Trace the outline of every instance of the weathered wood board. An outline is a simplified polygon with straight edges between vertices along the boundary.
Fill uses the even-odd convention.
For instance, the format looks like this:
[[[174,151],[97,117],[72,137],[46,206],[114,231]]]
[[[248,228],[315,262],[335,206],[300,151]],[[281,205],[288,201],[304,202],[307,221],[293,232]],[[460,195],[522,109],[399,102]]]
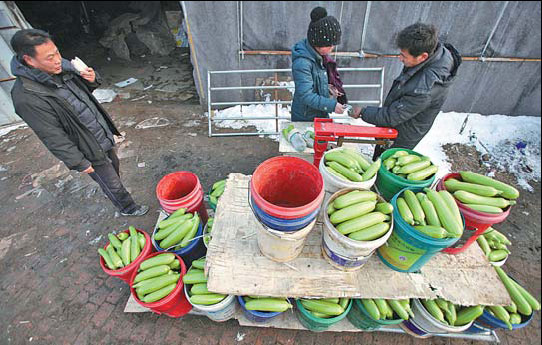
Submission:
[[[209,245],[206,270],[209,276],[208,287],[211,291],[227,294],[242,295],[256,295],[282,297],[346,297],[369,298],[431,298],[442,297],[454,303],[462,305],[506,305],[511,303],[508,293],[482,252],[478,245],[473,245],[463,253],[456,255],[438,254],[417,273],[403,273],[394,271],[383,264],[377,256],[373,255],[366,265],[360,270],[355,272],[342,272],[332,267],[321,255],[322,223],[320,218],[307,238],[303,251],[297,259],[287,263],[277,263],[265,257],[260,253],[255,235],[257,227],[261,225],[253,214],[248,203],[248,187],[250,176],[235,173],[229,175],[225,191],[218,203],[213,229],[213,237]]]

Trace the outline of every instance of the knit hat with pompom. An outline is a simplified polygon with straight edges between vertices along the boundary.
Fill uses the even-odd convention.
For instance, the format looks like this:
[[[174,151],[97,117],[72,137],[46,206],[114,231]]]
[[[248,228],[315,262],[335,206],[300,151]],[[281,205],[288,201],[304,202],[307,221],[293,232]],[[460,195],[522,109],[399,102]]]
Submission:
[[[325,8],[321,7],[316,7],[311,12],[311,22],[308,29],[307,38],[310,44],[314,47],[325,47],[334,46],[340,44],[341,38],[341,29],[338,20],[332,16],[328,16]]]

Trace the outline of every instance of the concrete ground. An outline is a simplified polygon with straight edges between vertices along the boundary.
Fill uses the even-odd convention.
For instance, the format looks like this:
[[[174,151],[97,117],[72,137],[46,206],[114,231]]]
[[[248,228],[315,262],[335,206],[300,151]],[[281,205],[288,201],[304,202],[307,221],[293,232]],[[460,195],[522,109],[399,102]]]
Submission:
[[[171,171],[186,170],[196,172],[206,192],[214,182],[233,172],[249,174],[265,159],[278,155],[278,143],[268,139],[256,137],[208,138],[206,118],[193,96],[185,99],[175,98],[179,93],[195,94],[193,83],[184,91],[172,92],[131,88],[129,98],[105,105],[126,137],[119,147],[123,180],[138,202],[150,205],[151,210],[145,217],[133,218],[119,217],[111,204],[88,176],[66,170],[44,147],[29,129],[19,129],[0,138],[0,280],[0,344],[283,344],[484,344],[480,342],[439,338],[420,340],[410,336],[379,333],[322,333],[242,327],[234,320],[219,324],[201,316],[190,316],[174,319],[149,313],[134,314],[122,312],[131,291],[124,282],[106,275],[100,267],[97,248],[106,244],[106,234],[132,225],[150,232],[156,220],[159,206],[153,190],[161,177]],[[506,271],[515,277],[539,299],[541,294],[540,243],[540,182],[532,193],[523,191],[519,202],[506,222],[496,227],[513,239],[512,254],[505,266]],[[540,312],[536,314],[530,325],[518,331],[497,331],[503,344],[539,344],[541,337]],[[456,168],[485,172],[478,162],[477,154],[467,147],[449,147],[448,153]],[[158,128],[137,129],[136,125],[151,117],[166,118],[170,125]],[[116,64],[110,67],[113,78],[99,69],[110,82],[117,82],[132,76]],[[185,73],[189,66],[169,65]],[[150,73],[141,78],[152,83]],[[144,68],[127,64],[126,69]],[[136,101],[131,100],[142,95],[147,97]],[[511,177],[504,174],[498,176],[506,180]]]

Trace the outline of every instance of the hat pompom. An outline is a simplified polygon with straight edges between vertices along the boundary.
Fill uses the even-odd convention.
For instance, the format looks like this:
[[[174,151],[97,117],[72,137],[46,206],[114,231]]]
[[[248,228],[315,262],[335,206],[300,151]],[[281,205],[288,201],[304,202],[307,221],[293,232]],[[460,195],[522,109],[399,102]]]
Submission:
[[[321,7],[316,7],[311,11],[310,18],[311,16],[311,21],[314,22],[319,20],[327,16],[327,12],[325,8]]]

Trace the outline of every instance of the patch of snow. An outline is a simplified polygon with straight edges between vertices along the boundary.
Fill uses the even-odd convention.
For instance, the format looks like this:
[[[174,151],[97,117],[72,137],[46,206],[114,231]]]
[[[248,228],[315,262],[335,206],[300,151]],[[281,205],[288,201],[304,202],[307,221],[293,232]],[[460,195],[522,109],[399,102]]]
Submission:
[[[8,126],[7,126],[0,128],[0,137],[6,135],[12,131],[21,128],[26,128],[28,127],[26,123],[20,123]],[[5,139],[4,141],[6,141]]]
[[[528,116],[485,115],[450,112],[446,113],[441,112],[437,117],[430,131],[417,146],[414,150],[430,157],[435,164],[439,166],[438,179],[451,171],[451,164],[443,149],[445,144],[462,144],[474,146],[480,154],[488,154],[489,158],[488,165],[502,171],[506,171],[514,174],[520,187],[532,191],[529,181],[540,181],[541,177],[540,147],[541,127],[541,118]],[[266,104],[242,106],[236,106],[215,112],[215,117],[226,118],[242,117],[242,120],[215,121],[216,127],[238,129],[254,126],[258,133],[268,133],[276,131],[275,120],[250,120],[255,117],[275,116],[275,105]],[[335,122],[363,126],[373,126],[360,119],[344,118],[345,115],[332,113],[330,117],[335,119]],[[278,105],[278,117],[290,117],[290,106]],[[373,152],[373,145],[359,145],[361,152],[371,158]],[[461,135],[461,128],[468,115],[468,120]],[[279,136],[271,134],[270,139],[278,141]],[[281,82],[281,85],[289,85],[294,82]],[[279,120],[279,129],[281,123],[288,122],[288,120]],[[490,172],[489,176],[494,176],[494,172]]]

